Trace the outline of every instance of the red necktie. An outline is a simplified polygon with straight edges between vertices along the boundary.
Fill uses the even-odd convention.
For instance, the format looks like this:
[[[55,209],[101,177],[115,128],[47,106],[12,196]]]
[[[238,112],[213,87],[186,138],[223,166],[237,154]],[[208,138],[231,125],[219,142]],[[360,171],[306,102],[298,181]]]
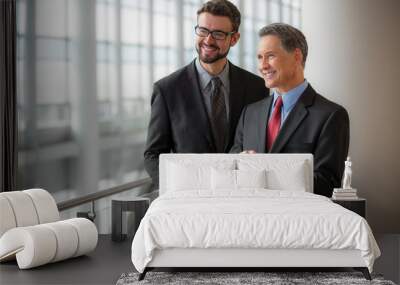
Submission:
[[[267,151],[271,151],[270,150],[279,132],[281,123],[281,110],[283,102],[282,100],[282,96],[278,96],[277,100],[276,101],[272,116],[268,123],[267,130]]]

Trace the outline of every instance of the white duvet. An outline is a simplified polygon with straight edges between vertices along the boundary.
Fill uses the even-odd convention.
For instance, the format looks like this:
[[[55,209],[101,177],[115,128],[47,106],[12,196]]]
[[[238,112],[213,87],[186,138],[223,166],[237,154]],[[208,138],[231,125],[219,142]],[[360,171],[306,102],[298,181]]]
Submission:
[[[285,191],[274,191],[258,189],[249,189],[240,191],[211,193],[194,191],[184,191],[167,193],[154,200],[142,221],[134,238],[132,246],[132,261],[137,270],[141,273],[151,260],[155,249],[176,248],[265,248],[338,249],[359,249],[371,273],[374,261],[379,256],[380,252],[369,226],[364,218],[334,203],[325,197],[305,192]]]

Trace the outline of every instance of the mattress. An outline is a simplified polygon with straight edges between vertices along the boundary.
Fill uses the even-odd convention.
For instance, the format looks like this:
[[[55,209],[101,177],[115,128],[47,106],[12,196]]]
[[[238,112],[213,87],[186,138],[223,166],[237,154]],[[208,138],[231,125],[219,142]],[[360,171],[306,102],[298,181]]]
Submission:
[[[143,219],[133,240],[132,247],[132,261],[137,270],[141,273],[153,257],[156,250],[179,248],[180,249],[318,249],[345,250],[359,250],[366,265],[371,273],[374,260],[381,254],[367,222],[364,218],[334,203],[328,198],[307,192],[258,189],[243,189],[239,191],[225,191],[209,193],[194,190],[169,192],[161,196],[154,201]]]

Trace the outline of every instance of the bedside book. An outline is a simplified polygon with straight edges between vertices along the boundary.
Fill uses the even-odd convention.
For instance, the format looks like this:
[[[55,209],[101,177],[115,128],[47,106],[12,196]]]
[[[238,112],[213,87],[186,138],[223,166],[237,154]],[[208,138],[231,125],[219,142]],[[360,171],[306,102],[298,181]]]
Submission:
[[[334,188],[334,193],[357,193],[357,189],[351,188],[353,189],[346,189],[338,188]]]
[[[358,199],[357,193],[357,189],[350,189],[334,188],[333,194],[332,195],[332,199],[339,200],[354,200]]]
[[[360,198],[357,195],[353,196],[339,196],[333,195],[332,198],[334,200],[357,200]]]

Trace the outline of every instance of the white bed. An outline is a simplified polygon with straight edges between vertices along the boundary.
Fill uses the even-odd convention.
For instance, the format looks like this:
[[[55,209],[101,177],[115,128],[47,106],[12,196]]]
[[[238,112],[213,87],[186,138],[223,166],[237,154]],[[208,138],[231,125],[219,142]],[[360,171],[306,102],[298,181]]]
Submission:
[[[142,273],[141,279],[149,268],[160,267],[347,267],[361,268],[366,278],[370,278],[374,260],[381,254],[366,220],[354,213],[332,202],[328,198],[313,194],[313,175],[312,154],[254,154],[250,155],[232,154],[165,154],[160,156],[160,196],[153,202],[141,223],[132,243],[132,261],[137,270]]]

